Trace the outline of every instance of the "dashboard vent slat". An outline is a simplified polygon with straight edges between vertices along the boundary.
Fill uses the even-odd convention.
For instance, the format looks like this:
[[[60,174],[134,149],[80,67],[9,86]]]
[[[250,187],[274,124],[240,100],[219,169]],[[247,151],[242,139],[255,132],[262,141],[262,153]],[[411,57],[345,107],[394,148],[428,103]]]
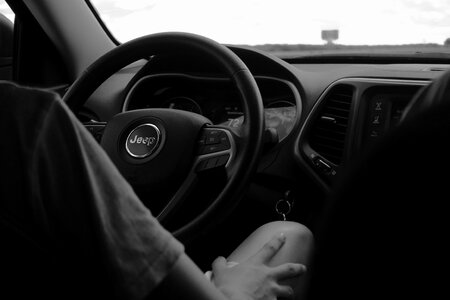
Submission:
[[[348,125],[351,106],[353,98],[353,87],[349,85],[341,85],[334,86],[325,96],[324,102],[321,107],[318,116],[314,121],[310,134],[309,140],[311,148],[320,155],[334,164],[338,165],[342,162]]]

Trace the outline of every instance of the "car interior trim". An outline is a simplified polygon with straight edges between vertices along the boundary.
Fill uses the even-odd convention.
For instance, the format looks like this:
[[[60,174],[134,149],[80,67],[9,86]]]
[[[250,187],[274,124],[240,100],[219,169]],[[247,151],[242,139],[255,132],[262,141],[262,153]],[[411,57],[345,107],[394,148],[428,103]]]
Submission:
[[[328,86],[319,97],[312,108],[302,126],[294,144],[294,156],[299,165],[307,171],[316,182],[325,192],[329,192],[332,180],[338,173],[340,166],[336,165],[325,159],[313,149],[309,144],[308,135],[313,123],[317,118],[322,108],[327,97],[334,88],[340,85],[348,85],[353,87],[353,97],[350,111],[348,129],[346,133],[345,140],[344,158],[349,160],[349,154],[356,144],[360,143],[359,139],[360,133],[358,127],[362,126],[364,115],[359,109],[362,104],[363,98],[363,94],[372,87],[391,87],[395,86],[414,87],[422,87],[428,85],[430,80],[423,80],[380,78],[349,77],[337,80]],[[324,170],[324,165],[332,167],[324,171],[330,173],[324,177],[318,169]],[[316,169],[311,165],[316,162]]]

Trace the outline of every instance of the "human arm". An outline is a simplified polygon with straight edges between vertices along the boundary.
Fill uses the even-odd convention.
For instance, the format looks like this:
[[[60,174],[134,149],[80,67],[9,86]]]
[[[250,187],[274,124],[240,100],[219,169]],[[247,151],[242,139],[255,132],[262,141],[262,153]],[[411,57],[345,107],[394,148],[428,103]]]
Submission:
[[[263,246],[268,241],[274,236],[282,232],[286,235],[286,241],[282,248],[273,256],[267,264],[270,268],[290,262],[302,264],[309,266],[314,248],[314,237],[311,231],[305,226],[297,222],[289,221],[273,221],[262,225],[252,233],[226,258],[229,262],[239,263],[245,261],[259,251]],[[295,299],[303,299],[306,291],[310,275],[308,271],[306,274],[288,279],[282,281],[282,284],[293,287]]]
[[[275,299],[279,297],[289,298],[290,299],[294,297],[294,289],[283,281],[288,279],[297,278],[305,273],[306,269],[305,265],[291,262],[283,263],[278,265],[270,266],[271,261],[280,251],[286,243],[286,235],[283,233],[278,233],[262,246],[260,250],[253,255],[241,261],[236,265],[232,267],[227,267],[227,261],[222,256],[215,260],[213,264],[213,280],[218,289],[220,290],[231,299]]]
[[[286,263],[273,267],[269,267],[265,264],[282,249],[286,241],[285,235],[276,235],[255,254],[246,260],[231,268],[227,267],[225,258],[220,257],[213,262],[213,274],[214,272],[213,284],[207,280],[201,271],[187,255],[183,254],[163,281],[151,296],[151,299],[188,299],[211,300],[219,299],[238,300],[275,299],[279,297],[291,298],[293,294],[292,288],[286,285],[280,285],[279,281],[283,279],[298,277],[306,271],[304,265],[292,263]]]
[[[164,279],[155,290],[149,295],[149,299],[178,299],[213,300],[227,300],[229,299],[215,287],[210,281],[206,280],[204,275],[198,267],[186,254],[182,254]]]
[[[47,105],[41,120],[25,127],[34,133],[17,135],[26,138],[33,137],[32,146],[26,148],[28,158],[26,173],[31,203],[29,223],[40,234],[45,235],[49,245],[58,257],[58,265],[67,272],[64,277],[69,287],[75,286],[83,293],[82,285],[96,287],[98,293],[104,295],[125,296],[129,299],[140,299],[148,294],[154,286],[169,287],[166,299],[175,292],[183,298],[189,295],[197,299],[221,299],[225,296],[204,278],[203,274],[187,256],[182,253],[182,246],[178,243],[157,223],[94,140],[68,109],[53,96],[41,92],[35,103]],[[258,278],[267,279],[266,268],[249,264],[249,268],[258,280],[250,276],[242,282],[243,286],[252,288],[265,283]],[[21,98],[26,99],[31,95],[36,95],[36,91],[28,91],[17,89],[15,94],[24,92]],[[236,295],[227,293],[230,297],[237,299]],[[257,277],[259,270],[262,275]],[[242,287],[236,289],[241,292]]]

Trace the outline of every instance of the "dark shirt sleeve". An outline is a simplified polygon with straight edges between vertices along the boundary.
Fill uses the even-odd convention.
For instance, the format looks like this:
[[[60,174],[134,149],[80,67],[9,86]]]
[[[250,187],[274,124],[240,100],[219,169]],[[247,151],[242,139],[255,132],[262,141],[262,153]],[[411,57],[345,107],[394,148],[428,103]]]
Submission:
[[[98,144],[62,101],[55,95],[51,95],[51,102],[46,105],[46,113],[35,129],[35,144],[26,167],[29,180],[33,217],[61,258],[67,259],[68,265],[79,267],[92,275],[90,280],[98,279],[97,289],[105,288],[118,298],[135,299],[143,299],[165,277],[183,251],[183,246],[168,232],[163,228],[140,201],[130,186],[121,175]]]

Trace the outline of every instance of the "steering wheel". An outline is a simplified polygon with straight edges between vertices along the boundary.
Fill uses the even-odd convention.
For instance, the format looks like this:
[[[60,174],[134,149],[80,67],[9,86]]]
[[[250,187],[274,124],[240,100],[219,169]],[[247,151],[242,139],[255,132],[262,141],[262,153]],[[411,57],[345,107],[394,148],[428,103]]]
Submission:
[[[240,97],[245,118],[244,123],[238,131],[221,126],[214,126],[210,120],[198,114],[174,109],[145,109],[123,112],[114,116],[105,126],[101,140],[101,145],[122,174],[133,185],[145,186],[149,190],[156,189],[168,182],[177,183],[176,191],[165,204],[161,212],[157,217],[161,223],[168,222],[176,216],[182,204],[189,204],[189,195],[198,182],[198,174],[214,168],[224,168],[227,176],[226,183],[217,196],[204,210],[188,222],[172,232],[178,239],[185,241],[195,235],[196,230],[222,218],[235,207],[256,167],[262,144],[264,126],[263,103],[260,93],[254,78],[242,60],[226,47],[205,37],[186,33],[161,33],[145,36],[125,43],[115,48],[94,62],[73,84],[63,99],[76,114],[93,92],[112,75],[123,68],[138,60],[156,55],[183,55],[183,53],[195,53],[199,57],[206,57],[218,65],[233,83]]]

